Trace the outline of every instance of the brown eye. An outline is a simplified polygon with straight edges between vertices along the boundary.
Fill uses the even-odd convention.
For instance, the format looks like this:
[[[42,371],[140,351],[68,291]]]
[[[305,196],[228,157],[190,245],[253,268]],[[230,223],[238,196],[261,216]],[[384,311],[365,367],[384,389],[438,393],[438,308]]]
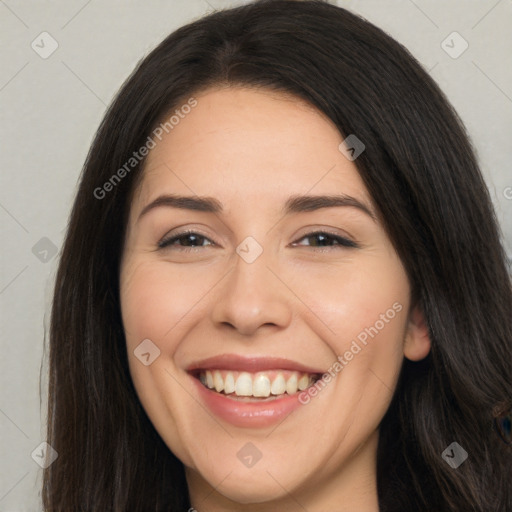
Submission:
[[[187,250],[187,248],[192,248],[203,247],[203,241],[207,241],[211,242],[210,246],[215,244],[208,239],[208,238],[195,232],[185,232],[165,238],[158,243],[158,247],[161,249],[169,247],[177,247],[181,246],[185,248],[184,250]],[[179,241],[179,244],[174,243]]]
[[[329,247],[333,246],[350,247],[358,247],[358,245],[353,241],[343,237],[329,233],[321,231],[310,233],[301,238],[300,240],[310,239],[314,241],[306,246],[319,247]],[[334,244],[330,242],[335,242]]]

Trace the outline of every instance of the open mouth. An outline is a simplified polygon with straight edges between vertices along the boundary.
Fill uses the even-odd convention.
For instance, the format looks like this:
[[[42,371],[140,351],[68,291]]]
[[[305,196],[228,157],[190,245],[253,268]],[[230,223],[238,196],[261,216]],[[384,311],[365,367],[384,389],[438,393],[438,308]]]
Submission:
[[[240,401],[271,401],[287,395],[293,395],[308,388],[321,378],[321,374],[315,374],[286,370],[273,370],[254,372],[214,369],[193,371],[192,375],[196,378],[208,389],[225,396]]]

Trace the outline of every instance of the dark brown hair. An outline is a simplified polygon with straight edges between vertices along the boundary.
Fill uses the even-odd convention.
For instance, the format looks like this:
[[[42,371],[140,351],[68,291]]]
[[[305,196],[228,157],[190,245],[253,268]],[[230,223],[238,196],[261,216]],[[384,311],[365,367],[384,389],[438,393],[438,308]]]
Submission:
[[[372,24],[346,10],[320,1],[265,0],[208,15],[175,31],[142,60],[121,89],[100,126],[86,160],[70,218],[55,285],[49,340],[49,391],[47,440],[60,455],[44,473],[43,500],[45,511],[186,511],[190,503],[182,464],[165,445],[144,412],[130,378],[119,298],[119,268],[131,198],[143,171],[144,159],[100,200],[94,194],[140,148],[160,120],[189,97],[211,86],[232,85],[267,88],[301,97],[329,117],[343,136],[354,133],[367,147],[355,162],[410,280],[413,299],[424,311],[432,343],[431,353],[421,362],[404,361],[393,401],[380,426],[377,475],[380,512],[426,511],[511,512],[511,450],[493,430],[493,409],[512,396],[512,291],[499,230],[492,204],[464,126],[434,81],[405,48]],[[470,456],[455,470],[440,455],[455,440]]]

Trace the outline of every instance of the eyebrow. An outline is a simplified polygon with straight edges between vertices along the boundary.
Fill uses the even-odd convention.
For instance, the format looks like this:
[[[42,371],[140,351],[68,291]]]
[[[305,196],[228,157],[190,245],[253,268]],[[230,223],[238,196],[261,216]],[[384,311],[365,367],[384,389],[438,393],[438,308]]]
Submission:
[[[353,207],[358,209],[371,217],[373,221],[377,222],[377,217],[372,208],[359,200],[349,195],[342,194],[340,195],[296,195],[289,197],[285,203],[281,212],[284,216],[295,213],[309,212],[332,207]],[[167,207],[220,214],[223,212],[223,205],[216,198],[205,196],[184,196],[172,194],[166,194],[158,197],[153,201],[144,207],[138,217],[137,222],[146,214],[153,209],[160,207]]]

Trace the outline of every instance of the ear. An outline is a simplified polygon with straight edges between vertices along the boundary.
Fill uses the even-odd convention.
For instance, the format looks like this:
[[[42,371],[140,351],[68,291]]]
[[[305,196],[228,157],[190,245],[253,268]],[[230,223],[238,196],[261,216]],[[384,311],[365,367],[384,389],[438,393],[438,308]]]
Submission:
[[[419,305],[415,305],[410,311],[407,329],[404,339],[404,347],[403,345],[404,356],[411,361],[419,361],[423,359],[429,354],[431,347],[431,343],[428,330],[423,312]]]

